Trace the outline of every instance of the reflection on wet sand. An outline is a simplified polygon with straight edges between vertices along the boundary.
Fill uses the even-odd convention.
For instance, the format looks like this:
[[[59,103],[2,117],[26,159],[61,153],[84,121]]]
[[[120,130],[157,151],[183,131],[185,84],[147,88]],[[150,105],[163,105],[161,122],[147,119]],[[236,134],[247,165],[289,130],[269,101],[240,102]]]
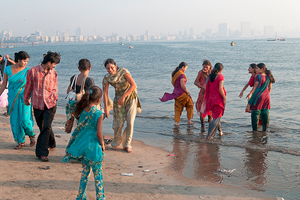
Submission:
[[[250,148],[246,148],[245,151],[245,155],[246,159],[244,164],[245,166],[245,170],[243,174],[243,176],[245,176],[247,186],[252,189],[263,191],[264,191],[263,187],[267,184],[267,180],[266,171],[268,167],[268,166],[266,162],[267,152]],[[262,145],[267,144],[267,137],[265,132],[253,132],[252,138],[247,142],[252,146],[255,145]]]
[[[205,143],[197,143],[184,141],[178,138],[182,134],[179,128],[174,128],[173,131],[175,136],[178,136],[173,138],[173,153],[178,154],[178,157],[175,157],[173,163],[171,167],[176,171],[190,178],[198,180],[202,180],[214,182],[222,182],[223,178],[219,175],[218,171],[220,167],[219,154],[219,145],[215,144]],[[189,126],[187,129],[187,134],[193,134],[193,130]],[[203,135],[203,140],[205,137]]]

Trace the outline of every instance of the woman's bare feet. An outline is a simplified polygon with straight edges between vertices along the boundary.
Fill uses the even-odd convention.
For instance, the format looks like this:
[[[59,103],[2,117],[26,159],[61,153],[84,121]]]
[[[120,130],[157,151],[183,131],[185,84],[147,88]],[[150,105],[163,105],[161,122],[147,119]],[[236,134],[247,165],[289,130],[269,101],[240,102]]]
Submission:
[[[126,147],[123,149],[129,153],[132,153],[133,152],[131,148],[127,147]]]
[[[176,126],[179,126],[179,123],[177,122],[176,121],[174,125]]]
[[[117,150],[117,146],[112,146],[111,149],[113,150]]]
[[[196,123],[194,122],[193,122],[190,120],[188,120],[188,125],[192,125]]]

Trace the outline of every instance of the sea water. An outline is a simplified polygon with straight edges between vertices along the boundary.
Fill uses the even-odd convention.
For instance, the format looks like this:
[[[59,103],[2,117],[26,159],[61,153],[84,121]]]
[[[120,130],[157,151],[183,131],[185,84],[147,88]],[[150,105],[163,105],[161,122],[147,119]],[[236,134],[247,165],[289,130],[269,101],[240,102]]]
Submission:
[[[83,58],[89,59],[93,65],[90,75],[101,88],[103,76],[107,73],[102,62],[107,58],[113,58],[119,67],[127,68],[130,72],[138,87],[138,96],[142,105],[143,113],[137,115],[135,123],[133,138],[141,140],[147,144],[162,148],[172,153],[179,154],[174,159],[171,168],[184,176],[192,179],[208,181],[252,189],[273,197],[282,197],[286,199],[300,199],[299,189],[300,183],[300,111],[299,107],[300,89],[299,55],[300,51],[300,39],[290,39],[286,41],[246,40],[236,40],[236,46],[230,46],[231,41],[223,40],[168,42],[150,42],[128,43],[121,45],[117,43],[85,44],[60,44],[28,46],[12,49],[0,49],[0,55],[8,54],[12,57],[14,52],[24,50],[31,56],[27,66],[31,67],[39,64],[43,54],[49,50],[60,52],[62,57],[61,62],[56,68],[58,75],[58,91],[59,97],[58,106],[64,108],[66,102],[65,97],[70,77],[78,72],[78,61]],[[187,80],[187,87],[196,103],[199,89],[193,84],[204,59],[210,60],[213,65],[218,62],[223,63],[224,86],[227,92],[227,101],[225,113],[221,120],[224,135],[221,139],[217,134],[214,140],[210,141],[205,140],[206,133],[200,133],[200,120],[194,108],[194,119],[195,125],[187,126],[186,111],[183,111],[179,128],[174,127],[174,101],[160,102],[159,98],[166,92],[172,93],[173,89],[171,82],[171,72],[183,61],[189,65],[186,72]],[[271,70],[276,81],[270,95],[271,101],[270,120],[268,132],[252,132],[250,114],[244,112],[247,103],[246,96],[250,91],[249,87],[241,100],[238,95],[251,76],[247,70],[250,63],[265,63],[267,68]],[[110,117],[104,120],[103,132],[112,133],[112,112]],[[111,86],[108,93],[113,99],[114,91]],[[129,45],[135,47],[130,49]]]

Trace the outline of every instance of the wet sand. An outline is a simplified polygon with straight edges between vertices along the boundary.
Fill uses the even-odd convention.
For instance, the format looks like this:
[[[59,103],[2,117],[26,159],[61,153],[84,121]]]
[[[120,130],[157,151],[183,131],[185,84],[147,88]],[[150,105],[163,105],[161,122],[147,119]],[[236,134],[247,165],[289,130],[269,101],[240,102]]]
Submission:
[[[254,190],[243,189],[209,182],[192,180],[184,177],[180,174],[173,171],[170,167],[174,161],[174,157],[166,157],[170,153],[161,149],[146,145],[140,141],[134,140],[132,145],[134,151],[131,155],[121,149],[114,151],[109,148],[105,152],[106,154],[103,165],[103,171],[105,194],[107,199],[170,199],[174,200],[185,199],[222,199],[229,200],[274,199]],[[65,134],[63,131],[65,119],[63,115],[57,114],[53,123],[53,131],[56,136],[57,148],[51,151],[49,157],[49,162],[42,162],[35,157],[35,148],[29,146],[29,139],[27,136],[25,147],[18,150],[13,149],[16,145],[12,135],[9,122],[9,118],[2,115],[6,109],[0,108],[0,147],[1,151],[0,156],[0,199],[71,199],[75,199],[77,194],[82,169],[80,163],[62,163],[61,161],[71,134]],[[92,174],[88,185],[87,196],[88,199],[95,199],[94,179]],[[133,173],[133,176],[121,176],[120,173]],[[112,137],[112,134],[105,134],[106,138]],[[38,135],[38,128],[34,126],[35,131]],[[149,170],[149,172],[143,172],[143,170]],[[49,169],[40,169],[48,167],[49,165]]]

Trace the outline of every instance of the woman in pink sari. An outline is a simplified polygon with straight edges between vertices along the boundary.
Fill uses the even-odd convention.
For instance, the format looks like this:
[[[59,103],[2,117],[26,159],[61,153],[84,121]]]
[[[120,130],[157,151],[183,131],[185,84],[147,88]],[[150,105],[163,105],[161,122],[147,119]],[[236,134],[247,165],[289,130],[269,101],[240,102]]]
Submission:
[[[200,116],[201,126],[201,132],[204,132],[205,130],[205,119],[202,115],[201,110],[201,106],[203,102],[206,90],[205,87],[206,80],[208,76],[211,72],[211,62],[208,60],[204,60],[202,65],[203,67],[203,69],[198,72],[198,75],[194,82],[194,83],[200,90],[197,101],[195,105],[196,105],[197,114]],[[212,116],[210,115],[212,114],[208,115],[208,120],[209,124],[212,120]]]
[[[221,127],[221,120],[220,120],[224,113],[226,101],[226,92],[223,86],[223,84],[224,76],[221,74],[223,70],[223,65],[220,63],[216,63],[213,70],[212,71],[207,80],[206,87],[206,91],[203,104],[202,107],[204,111],[202,116],[204,117],[211,112],[212,112],[212,117],[213,119],[209,125],[208,133],[207,135],[207,139],[211,139],[213,138],[218,128],[221,137],[223,134]]]

